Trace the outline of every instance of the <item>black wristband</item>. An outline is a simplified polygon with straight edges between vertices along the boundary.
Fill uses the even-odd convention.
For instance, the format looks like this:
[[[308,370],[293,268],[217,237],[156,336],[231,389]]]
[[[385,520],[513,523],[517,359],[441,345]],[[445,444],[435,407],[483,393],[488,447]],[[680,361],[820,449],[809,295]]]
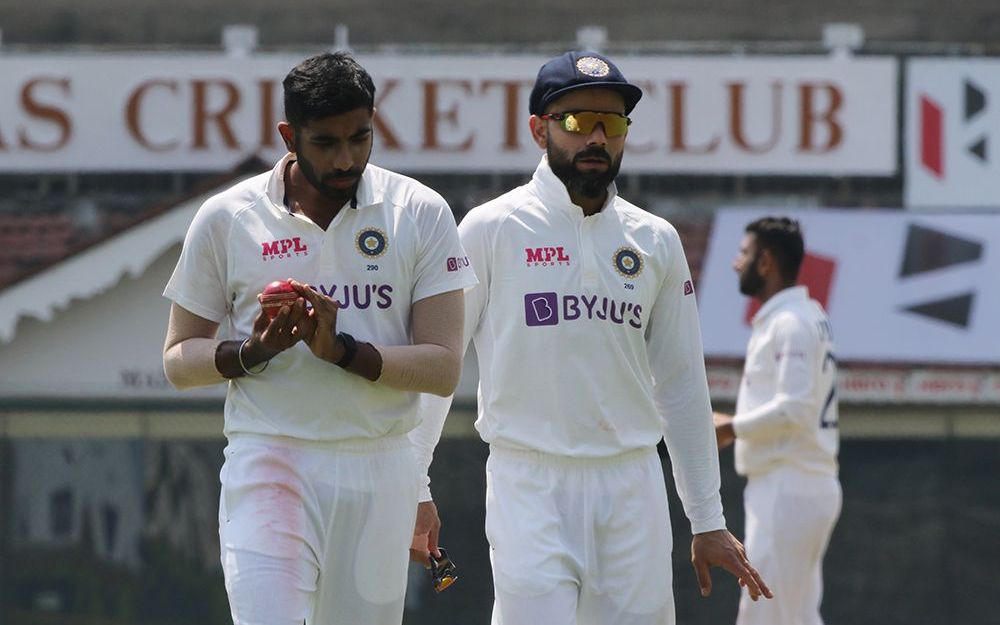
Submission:
[[[224,340],[217,345],[214,355],[214,362],[216,370],[226,379],[232,379],[242,377],[247,374],[240,363],[240,350],[242,346],[242,342],[237,340]]]
[[[337,335],[344,345],[345,351],[343,355],[335,364],[342,368],[348,367],[354,359],[358,351],[358,346],[356,341],[352,335],[340,331]]]

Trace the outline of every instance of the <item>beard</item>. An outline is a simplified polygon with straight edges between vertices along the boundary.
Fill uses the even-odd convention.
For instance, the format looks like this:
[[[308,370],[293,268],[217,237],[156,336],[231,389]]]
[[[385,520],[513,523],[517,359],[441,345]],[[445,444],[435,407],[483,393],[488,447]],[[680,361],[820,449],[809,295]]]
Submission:
[[[310,161],[297,154],[296,156],[299,168],[308,183],[316,189],[321,195],[335,203],[341,205],[354,198],[365,166],[344,171],[340,171],[334,174],[328,174],[320,177]],[[342,179],[355,179],[355,183],[348,188],[339,188],[331,186],[326,183]]]
[[[581,195],[587,198],[593,199],[601,197],[606,192],[608,187],[615,179],[619,171],[623,154],[619,154],[618,159],[612,159],[610,155],[605,149],[596,146],[582,150],[571,158],[567,152],[558,148],[550,140],[546,150],[550,167],[555,175],[562,181],[571,195]],[[581,160],[587,158],[597,158],[605,160],[609,165],[608,169],[604,171],[582,171],[577,168],[577,163]]]
[[[301,152],[296,150],[295,158],[306,181],[318,192],[326,198],[339,206],[354,198],[361,181],[361,177],[370,158],[373,145],[369,145],[369,150],[365,159],[359,166],[346,170],[320,176],[312,162],[305,157]],[[354,184],[346,188],[340,188],[332,186],[326,183],[344,179],[355,179]],[[302,146],[303,142],[300,129],[294,129],[294,146]]]
[[[753,260],[739,276],[739,289],[741,294],[751,297],[757,297],[762,292],[765,285],[764,279],[756,269],[757,255]]]

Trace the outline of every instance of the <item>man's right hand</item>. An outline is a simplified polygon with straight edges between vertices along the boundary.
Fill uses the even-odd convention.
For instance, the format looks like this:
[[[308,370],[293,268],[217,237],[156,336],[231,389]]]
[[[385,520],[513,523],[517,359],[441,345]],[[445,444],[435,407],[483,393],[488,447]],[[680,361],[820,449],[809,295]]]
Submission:
[[[291,347],[301,340],[307,339],[309,334],[314,330],[314,325],[309,322],[304,299],[300,297],[290,306],[284,306],[272,320],[261,308],[255,318],[251,337],[245,348],[247,355],[259,355],[261,360],[266,360]]]

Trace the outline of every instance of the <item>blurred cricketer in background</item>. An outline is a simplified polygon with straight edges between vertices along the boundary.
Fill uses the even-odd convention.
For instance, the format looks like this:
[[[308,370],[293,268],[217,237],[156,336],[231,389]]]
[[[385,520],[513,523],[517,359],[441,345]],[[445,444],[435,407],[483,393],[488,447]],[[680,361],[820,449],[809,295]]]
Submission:
[[[178,389],[230,381],[225,407],[226,459],[221,473],[220,532],[224,573],[234,624],[397,625],[401,622],[411,541],[418,560],[437,550],[438,518],[424,478],[432,449],[421,449],[417,459],[408,435],[418,422],[419,392],[450,395],[460,377],[463,289],[476,283],[465,257],[450,208],[439,195],[413,180],[367,163],[372,149],[374,85],[368,73],[347,54],[316,55],[294,68],[284,80],[286,121],[277,126],[289,153],[268,173],[251,178],[208,200],[194,218],[164,295],[173,300],[164,351],[165,374]],[[258,295],[271,280],[290,277],[298,297],[271,321],[258,303]]]
[[[662,467],[655,446],[665,436],[681,497],[694,534],[692,557],[703,595],[711,592],[710,566],[721,566],[738,576],[754,598],[771,593],[746,558],[742,546],[726,529],[719,492],[720,478],[695,300],[685,255],[674,227],[619,197],[615,184],[632,110],[642,95],[608,58],[591,52],[570,52],[549,61],[540,70],[530,98],[530,126],[534,141],[546,152],[529,183],[469,212],[458,229],[480,283],[466,290],[466,340],[475,340],[480,376],[477,429],[491,448],[487,468],[487,536],[490,542],[495,590],[493,622],[498,625],[668,625],[674,623],[671,559],[672,539]],[[442,419],[448,402],[429,399]]]
[[[838,478],[838,407],[836,397],[836,366],[829,320],[819,303],[809,298],[806,286],[795,286],[805,249],[799,223],[785,218],[766,217],[748,224],[734,263],[741,293],[759,299],[762,305],[753,318],[751,334],[734,416],[715,413],[716,432],[720,449],[735,442],[736,471],[748,478],[744,496],[746,519],[745,541],[750,557],[774,587],[778,597],[772,601],[753,604],[745,593],[740,603],[737,625],[821,625],[822,560],[841,507],[842,494]]]

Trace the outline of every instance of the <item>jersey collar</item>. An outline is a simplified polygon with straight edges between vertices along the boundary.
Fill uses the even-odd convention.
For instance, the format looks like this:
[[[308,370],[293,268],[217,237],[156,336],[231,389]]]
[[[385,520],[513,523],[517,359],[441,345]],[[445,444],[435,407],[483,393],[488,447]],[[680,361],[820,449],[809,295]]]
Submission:
[[[808,300],[808,290],[806,286],[798,285],[781,290],[773,296],[765,303],[761,307],[753,317],[752,323],[756,324],[761,321],[774,312],[787,305],[796,302],[804,302]]]
[[[543,155],[541,160],[533,175],[532,182],[537,191],[537,195],[548,209],[565,211],[583,218],[582,208],[572,202],[564,184],[553,172],[548,161],[547,155]],[[598,217],[606,212],[613,210],[618,191],[616,185],[613,181],[608,188],[608,196],[600,211],[593,216]]]
[[[381,171],[378,167],[368,164],[363,173],[354,198],[347,206],[358,209],[380,204],[384,199],[383,177],[379,175]],[[296,159],[294,154],[288,153],[275,164],[268,181],[266,193],[273,208],[279,212],[287,214],[288,211],[284,203],[285,193],[285,182],[284,177],[288,164]]]

